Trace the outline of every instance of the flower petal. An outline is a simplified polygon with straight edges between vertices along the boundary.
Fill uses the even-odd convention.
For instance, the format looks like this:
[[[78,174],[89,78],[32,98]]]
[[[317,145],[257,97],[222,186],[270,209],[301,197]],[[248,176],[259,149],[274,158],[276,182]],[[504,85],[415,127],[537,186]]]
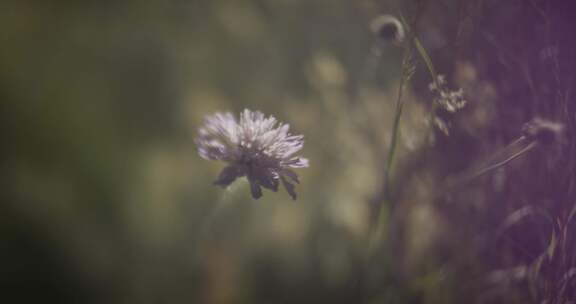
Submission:
[[[225,167],[220,173],[217,179],[214,183],[215,184],[223,187],[227,187],[239,177],[243,176],[244,174],[244,170],[238,166],[232,165]]]
[[[288,177],[293,181],[298,184],[299,184],[299,179],[297,174],[291,170],[287,169],[282,170],[282,172],[283,175]]]
[[[256,180],[249,180],[250,182],[251,193],[253,198],[255,199],[259,199],[262,195],[262,191],[260,186]]]
[[[269,168],[263,167],[257,167],[252,169],[249,175],[249,179],[257,182],[261,186],[274,192],[277,192],[279,184],[278,178],[278,174],[273,170]]]
[[[287,191],[293,200],[296,200],[297,196],[296,192],[295,191],[295,186],[291,183],[287,181],[284,177],[281,177],[282,182]]]

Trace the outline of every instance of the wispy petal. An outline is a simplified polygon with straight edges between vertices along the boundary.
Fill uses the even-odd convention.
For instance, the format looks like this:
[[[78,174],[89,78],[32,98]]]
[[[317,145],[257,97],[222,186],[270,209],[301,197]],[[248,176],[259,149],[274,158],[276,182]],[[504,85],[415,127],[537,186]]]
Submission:
[[[262,191],[260,186],[256,180],[250,180],[250,185],[252,197],[255,199],[259,199],[262,195]]]
[[[225,167],[220,173],[217,179],[214,183],[215,184],[223,187],[227,187],[239,177],[243,176],[244,174],[243,170],[238,166],[232,165]]]
[[[297,195],[295,191],[295,186],[291,183],[287,181],[284,177],[281,177],[282,182],[287,191],[293,200],[295,200],[297,199]]]
[[[289,169],[284,169],[282,172],[283,175],[288,177],[293,181],[298,184],[299,183],[299,179],[297,174],[291,170]]]

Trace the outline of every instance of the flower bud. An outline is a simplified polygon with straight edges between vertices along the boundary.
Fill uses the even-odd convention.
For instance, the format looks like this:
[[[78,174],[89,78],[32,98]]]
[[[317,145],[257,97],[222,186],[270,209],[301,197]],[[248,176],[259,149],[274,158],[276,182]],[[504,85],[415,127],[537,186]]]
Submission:
[[[391,42],[397,45],[399,45],[404,41],[405,37],[405,31],[403,26],[401,22],[395,17],[391,15],[381,15],[376,18],[372,21],[370,26],[373,33],[381,39],[386,42]]]

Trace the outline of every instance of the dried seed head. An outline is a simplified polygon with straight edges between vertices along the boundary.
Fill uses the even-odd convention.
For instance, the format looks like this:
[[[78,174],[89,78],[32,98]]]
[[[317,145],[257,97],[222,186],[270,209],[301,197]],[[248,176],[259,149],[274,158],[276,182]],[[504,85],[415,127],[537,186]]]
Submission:
[[[464,92],[462,88],[455,90],[449,89],[447,84],[446,77],[443,75],[439,74],[436,81],[429,84],[429,88],[431,92],[435,94],[434,102],[440,105],[444,109],[448,112],[454,113],[462,109],[468,102],[464,99]]]
[[[542,144],[550,144],[561,139],[563,135],[564,130],[564,126],[560,123],[555,122],[543,119],[538,117],[524,124],[522,131],[523,136],[529,139],[537,141]]]
[[[400,45],[404,41],[405,37],[405,32],[404,28],[402,24],[396,17],[389,15],[381,15],[376,18],[372,21],[370,26],[373,33],[381,39],[386,42],[390,41],[395,44]]]
[[[433,103],[439,106],[436,110],[436,115],[433,121],[433,124],[436,128],[447,136],[449,135],[450,123],[446,118],[456,113],[466,106],[467,102],[464,96],[464,92],[462,88],[455,90],[450,89],[445,76],[441,74],[438,74],[435,81],[431,82],[428,87],[434,96]]]

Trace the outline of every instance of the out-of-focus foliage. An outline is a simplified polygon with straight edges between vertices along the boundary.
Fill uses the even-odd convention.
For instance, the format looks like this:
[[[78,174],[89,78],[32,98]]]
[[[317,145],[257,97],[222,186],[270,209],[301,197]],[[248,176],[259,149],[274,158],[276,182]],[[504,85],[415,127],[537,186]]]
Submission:
[[[506,218],[522,207],[534,203],[523,187],[533,189],[553,216],[560,214],[574,187],[574,147],[531,154],[507,171],[500,170],[447,196],[443,180],[468,169],[519,134],[522,123],[538,115],[563,122],[573,137],[574,119],[566,115],[574,110],[564,68],[546,75],[547,58],[562,58],[567,66],[575,67],[563,32],[547,36],[544,28],[570,24],[554,2],[442,1],[175,0],[167,1],[36,1],[4,0],[0,7],[0,132],[3,136],[0,219],[2,283],[17,302],[44,301],[62,303],[458,303],[463,301],[521,303],[530,297],[514,282],[523,280],[543,251],[552,250],[549,223],[534,215],[536,225],[524,226],[542,245],[523,241],[530,254],[518,254],[512,242],[491,239],[506,222],[506,237],[516,238],[515,225],[529,215]],[[302,155],[310,159],[310,168],[300,170],[299,200],[293,202],[287,194],[266,192],[258,202],[251,199],[247,182],[238,181],[226,190],[211,185],[224,165],[200,159],[192,142],[204,116],[217,111],[238,112],[245,108],[262,111],[290,124],[291,130],[306,137]],[[444,118],[452,124],[449,137],[436,132],[429,138],[430,76],[420,60],[406,93],[393,195],[397,208],[383,218],[385,231],[373,246],[371,203],[380,190],[401,68],[402,48],[379,41],[370,33],[370,20],[382,13],[398,15],[401,10],[407,17],[419,16],[417,32],[439,71],[465,92],[468,103],[462,112]],[[536,187],[564,158],[563,185]],[[523,30],[534,30],[534,42],[511,39]],[[507,18],[529,13],[533,20]],[[525,26],[513,31],[512,19]],[[543,62],[532,61],[533,54],[541,54]],[[524,54],[516,50],[531,44]]]

